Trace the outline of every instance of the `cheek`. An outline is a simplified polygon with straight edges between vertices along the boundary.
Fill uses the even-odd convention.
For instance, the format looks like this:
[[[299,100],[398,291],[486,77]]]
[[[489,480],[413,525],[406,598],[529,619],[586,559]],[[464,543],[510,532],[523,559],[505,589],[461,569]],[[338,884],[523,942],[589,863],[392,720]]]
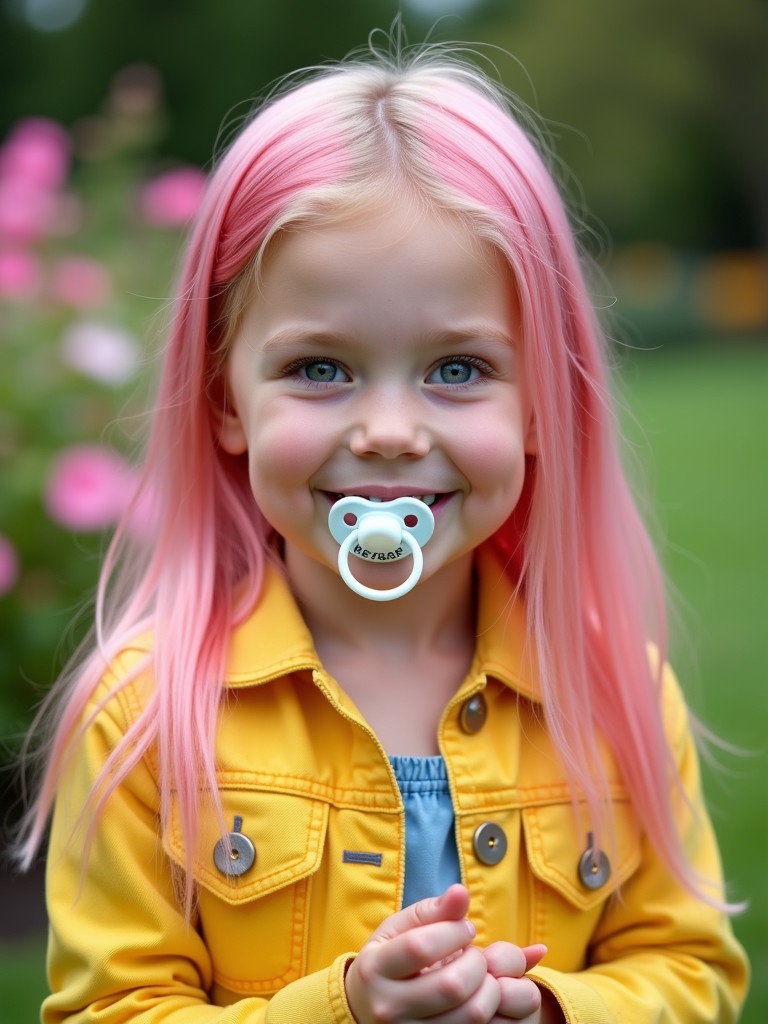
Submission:
[[[282,491],[307,482],[322,458],[322,439],[317,429],[313,429],[298,416],[293,415],[289,417],[271,416],[260,417],[254,424],[251,435],[255,442],[249,446],[249,458],[251,477],[255,490],[264,488],[268,491]]]
[[[462,466],[467,477],[479,489],[491,493],[500,490],[520,490],[525,467],[523,430],[517,417],[511,419],[507,416],[490,416],[472,424],[471,428],[458,432],[454,448],[454,459]]]

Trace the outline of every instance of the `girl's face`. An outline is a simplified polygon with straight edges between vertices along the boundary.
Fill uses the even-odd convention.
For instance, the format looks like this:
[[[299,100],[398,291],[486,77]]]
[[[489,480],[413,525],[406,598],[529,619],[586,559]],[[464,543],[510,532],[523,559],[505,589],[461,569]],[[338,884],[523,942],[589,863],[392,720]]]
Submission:
[[[329,509],[341,495],[375,497],[428,496],[435,519],[435,533],[424,549],[423,581],[474,549],[506,520],[519,499],[524,478],[524,455],[533,445],[532,413],[520,368],[518,313],[511,275],[497,251],[454,217],[438,213],[417,214],[405,204],[328,226],[307,227],[279,238],[264,264],[262,285],[255,291],[233,340],[226,371],[230,403],[221,426],[221,445],[232,454],[248,453],[251,488],[263,515],[284,539],[289,566],[306,555],[337,573],[338,546],[327,527]],[[409,561],[381,566],[355,560],[354,572],[366,585],[388,587],[411,570]]]

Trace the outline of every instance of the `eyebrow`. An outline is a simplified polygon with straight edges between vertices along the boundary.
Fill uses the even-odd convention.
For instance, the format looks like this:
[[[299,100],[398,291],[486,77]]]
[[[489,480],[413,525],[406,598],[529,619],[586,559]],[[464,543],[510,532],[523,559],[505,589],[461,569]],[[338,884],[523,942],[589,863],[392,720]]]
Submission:
[[[419,341],[430,347],[440,348],[452,345],[460,346],[473,342],[487,341],[508,347],[515,347],[515,340],[509,332],[479,322],[427,332]],[[321,347],[355,348],[359,339],[355,336],[320,330],[315,330],[290,327],[279,331],[269,337],[262,345],[262,350],[267,351],[292,344],[309,344]]]
[[[480,322],[463,325],[455,328],[450,328],[436,331],[427,335],[424,340],[429,344],[433,344],[437,347],[447,344],[453,344],[462,345],[470,342],[487,341],[514,348],[515,340],[511,333]]]
[[[298,328],[287,328],[277,332],[269,337],[262,345],[262,350],[266,351],[291,344],[307,344],[332,347],[353,347],[358,343],[356,338],[345,335],[322,330],[317,331]]]

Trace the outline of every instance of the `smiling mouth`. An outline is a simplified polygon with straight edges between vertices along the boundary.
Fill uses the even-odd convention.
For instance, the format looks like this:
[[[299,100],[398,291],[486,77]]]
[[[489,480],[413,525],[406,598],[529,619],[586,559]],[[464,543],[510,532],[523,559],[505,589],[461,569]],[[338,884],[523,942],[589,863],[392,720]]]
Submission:
[[[381,503],[392,500],[396,500],[396,497],[411,497],[422,502],[429,507],[433,506],[441,495],[436,493],[399,495],[389,498],[362,493],[342,493],[326,492],[333,503],[345,497],[359,497],[375,503]]]

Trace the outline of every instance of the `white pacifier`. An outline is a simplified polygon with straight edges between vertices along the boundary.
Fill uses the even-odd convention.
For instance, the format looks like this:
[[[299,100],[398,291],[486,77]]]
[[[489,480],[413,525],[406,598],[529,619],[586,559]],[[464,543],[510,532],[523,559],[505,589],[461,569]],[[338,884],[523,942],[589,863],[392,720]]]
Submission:
[[[428,542],[434,530],[434,517],[429,507],[419,499],[412,497],[403,497],[388,501],[377,501],[355,496],[347,496],[338,500],[331,508],[328,521],[330,531],[335,540],[341,545],[338,557],[339,572],[347,586],[359,595],[375,601],[387,601],[396,599],[409,592],[419,580],[423,567],[422,546]],[[378,590],[360,583],[352,574],[349,567],[349,553],[363,560],[382,563],[396,561],[411,555],[413,559],[413,568],[407,579],[399,585],[388,590]]]

